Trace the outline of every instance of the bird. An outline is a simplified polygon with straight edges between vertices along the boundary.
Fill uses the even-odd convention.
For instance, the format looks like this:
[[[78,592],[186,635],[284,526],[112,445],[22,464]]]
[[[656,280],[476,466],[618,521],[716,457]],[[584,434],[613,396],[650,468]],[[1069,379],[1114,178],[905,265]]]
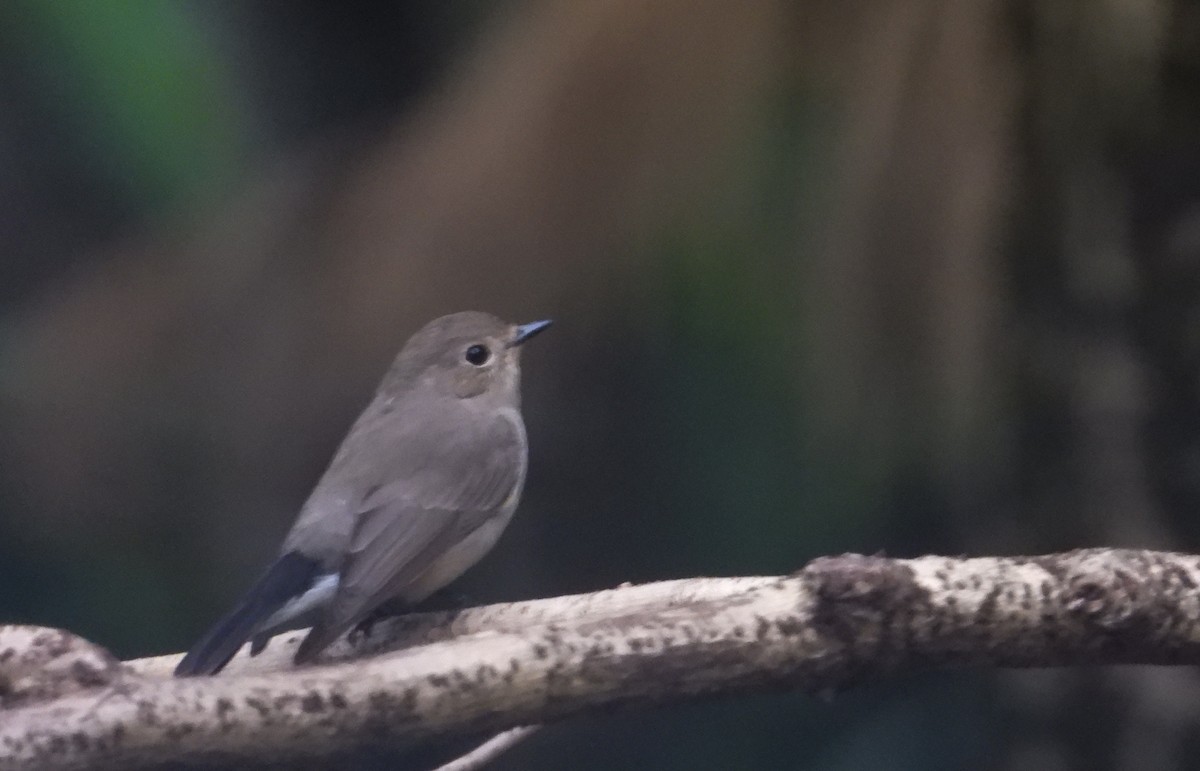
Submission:
[[[191,647],[174,670],[177,677],[218,673],[248,640],[255,656],[276,633],[311,626],[295,653],[294,664],[307,664],[343,633],[368,620],[382,605],[412,607],[453,581],[490,551],[515,512],[527,473],[527,437],[520,406],[520,347],[551,324],[549,320],[511,325],[490,314],[471,311],[444,316],[427,323],[406,342],[381,381],[371,401],[352,426],[299,513],[276,558],[229,613],[219,620]]]

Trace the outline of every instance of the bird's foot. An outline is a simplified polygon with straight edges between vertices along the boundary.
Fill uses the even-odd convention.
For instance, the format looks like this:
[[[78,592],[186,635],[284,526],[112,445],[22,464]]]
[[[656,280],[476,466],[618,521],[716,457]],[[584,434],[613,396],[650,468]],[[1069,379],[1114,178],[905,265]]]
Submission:
[[[418,607],[422,612],[431,612],[461,610],[473,605],[473,599],[467,594],[443,589],[423,601]]]
[[[376,623],[385,618],[401,615],[411,611],[411,607],[402,601],[398,600],[389,600],[378,606],[366,617],[357,624],[351,632],[351,636],[369,637]]]

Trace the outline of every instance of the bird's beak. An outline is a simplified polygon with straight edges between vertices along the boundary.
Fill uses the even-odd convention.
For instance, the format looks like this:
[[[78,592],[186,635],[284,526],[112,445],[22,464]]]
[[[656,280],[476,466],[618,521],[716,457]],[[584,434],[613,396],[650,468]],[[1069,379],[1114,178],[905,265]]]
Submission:
[[[510,345],[511,346],[519,346],[551,325],[551,320],[542,320],[539,321],[518,325],[516,329],[516,333]]]

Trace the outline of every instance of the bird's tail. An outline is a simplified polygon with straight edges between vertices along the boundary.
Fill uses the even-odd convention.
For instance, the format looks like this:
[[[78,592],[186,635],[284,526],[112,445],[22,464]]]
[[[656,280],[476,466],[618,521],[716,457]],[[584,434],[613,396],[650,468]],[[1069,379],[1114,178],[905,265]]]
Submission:
[[[319,571],[318,562],[297,552],[288,552],[275,561],[247,593],[233,610],[210,629],[188,652],[175,669],[175,675],[179,677],[214,674],[222,669],[256,630],[257,626],[294,598],[303,594],[310,588]]]

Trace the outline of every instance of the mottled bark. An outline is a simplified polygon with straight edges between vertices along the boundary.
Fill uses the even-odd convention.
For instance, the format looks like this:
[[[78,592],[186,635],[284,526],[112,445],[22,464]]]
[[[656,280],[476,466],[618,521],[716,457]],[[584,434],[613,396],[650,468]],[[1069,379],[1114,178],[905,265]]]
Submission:
[[[367,636],[337,644],[322,665],[293,670],[286,662],[300,634],[283,637],[256,660],[240,655],[220,677],[178,680],[167,676],[175,656],[130,662],[106,685],[43,700],[24,698],[0,718],[0,769],[124,767],[204,759],[244,764],[323,760],[368,745],[402,748],[445,736],[461,736],[562,719],[600,708],[666,703],[706,695],[768,690],[826,691],[902,669],[957,666],[1057,666],[1090,663],[1200,664],[1200,557],[1159,552],[1097,549],[1037,557],[892,559],[854,555],[817,559],[793,576],[684,580],[380,622]],[[6,661],[29,657],[35,635],[25,634],[23,651],[0,640],[0,683],[9,679]]]

